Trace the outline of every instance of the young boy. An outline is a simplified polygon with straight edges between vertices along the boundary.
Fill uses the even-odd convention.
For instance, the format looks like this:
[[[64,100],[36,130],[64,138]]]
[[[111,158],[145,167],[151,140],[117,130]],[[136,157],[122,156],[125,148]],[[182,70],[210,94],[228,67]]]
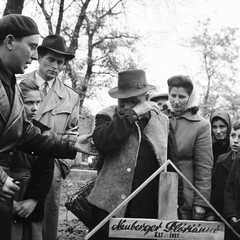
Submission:
[[[230,143],[232,150],[235,154],[235,159],[233,163],[227,179],[226,186],[224,192],[224,215],[225,217],[236,231],[240,234],[240,155],[236,153],[240,152],[240,120],[239,120],[234,123],[232,133],[231,131],[230,139]],[[232,240],[239,239],[233,232],[228,229],[227,229],[226,233],[227,239]]]
[[[48,192],[50,188],[53,176],[54,162],[48,158],[42,158],[26,154],[15,149],[10,167],[11,177],[20,183],[20,191],[14,197],[14,220],[12,228],[12,240],[22,240],[26,239],[33,240],[42,240],[42,221],[44,217],[44,204]],[[31,79],[23,79],[19,85],[21,89],[27,119],[39,127],[43,134],[48,135],[50,128],[49,128],[33,119],[36,115],[38,109],[42,100],[41,95],[42,94],[36,81]]]

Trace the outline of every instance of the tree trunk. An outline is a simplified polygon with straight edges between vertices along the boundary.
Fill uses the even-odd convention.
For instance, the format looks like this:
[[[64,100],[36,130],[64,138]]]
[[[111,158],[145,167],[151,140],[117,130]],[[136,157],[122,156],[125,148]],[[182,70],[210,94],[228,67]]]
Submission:
[[[3,15],[4,16],[11,14],[22,14],[22,12],[24,4],[24,0],[7,0],[6,6],[4,10]]]

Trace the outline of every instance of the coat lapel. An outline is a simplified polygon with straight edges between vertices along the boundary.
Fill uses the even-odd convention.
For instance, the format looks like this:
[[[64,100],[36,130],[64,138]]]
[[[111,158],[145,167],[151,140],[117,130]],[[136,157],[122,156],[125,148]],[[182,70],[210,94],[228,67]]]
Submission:
[[[10,115],[6,123],[6,126],[2,135],[7,134],[8,130],[11,129],[12,125],[22,116],[22,112],[24,109],[24,107],[20,91],[19,90],[17,84],[15,87],[15,92],[13,105],[12,110],[9,104],[8,106],[9,106],[8,112],[9,110],[10,114]]]
[[[222,163],[221,163],[224,168],[228,171],[230,171],[232,164],[232,160],[233,162],[232,157],[232,152],[231,150],[228,154],[227,152],[227,157],[223,159]]]
[[[149,143],[153,149],[157,159],[158,159],[160,166],[166,162],[167,158],[167,142],[169,130],[169,122],[168,117],[162,114],[161,115],[157,114],[153,111],[151,111],[151,117],[147,125],[144,130],[144,134],[148,140]]]
[[[9,117],[11,109],[8,97],[7,96],[5,89],[2,83],[2,81],[0,78],[0,94],[1,92],[0,97],[0,114],[5,123],[6,123]]]
[[[36,120],[40,120],[40,119],[44,113],[51,111],[57,107],[66,96],[65,89],[66,88],[62,88],[61,85],[62,84],[59,79],[56,79],[52,87],[49,91],[47,95],[44,99],[39,109],[35,118]]]

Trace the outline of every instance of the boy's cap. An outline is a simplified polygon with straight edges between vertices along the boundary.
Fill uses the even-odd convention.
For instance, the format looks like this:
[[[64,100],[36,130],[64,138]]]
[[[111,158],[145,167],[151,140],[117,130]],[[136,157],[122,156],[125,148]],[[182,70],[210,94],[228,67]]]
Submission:
[[[29,17],[23,15],[17,14],[10,14],[5,16],[0,19],[0,39],[4,39],[7,35],[11,34],[15,37],[22,37],[37,34],[39,34],[39,30],[37,25],[34,20]]]

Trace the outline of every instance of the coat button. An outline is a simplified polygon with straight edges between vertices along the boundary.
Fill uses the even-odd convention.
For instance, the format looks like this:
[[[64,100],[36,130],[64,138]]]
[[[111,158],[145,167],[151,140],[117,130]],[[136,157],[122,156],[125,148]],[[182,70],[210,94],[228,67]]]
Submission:
[[[127,172],[131,172],[131,168],[127,168]]]
[[[127,198],[125,197],[127,196],[123,194],[121,197],[123,199]]]

